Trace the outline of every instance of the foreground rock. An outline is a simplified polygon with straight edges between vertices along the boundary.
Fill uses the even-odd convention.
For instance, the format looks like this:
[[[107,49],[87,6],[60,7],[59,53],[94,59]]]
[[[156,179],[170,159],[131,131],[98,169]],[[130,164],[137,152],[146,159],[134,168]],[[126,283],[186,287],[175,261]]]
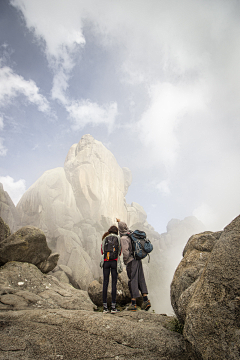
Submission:
[[[0,310],[44,309],[52,308],[57,309],[61,308],[66,309],[94,310],[95,306],[90,299],[86,291],[78,290],[67,284],[59,282],[57,278],[49,275],[45,275],[34,265],[29,263],[15,262],[9,262],[0,269]]]
[[[210,254],[216,242],[220,238],[221,232],[213,233],[215,232],[205,232],[195,235],[191,236],[185,247],[183,251],[183,258],[176,270],[171,284],[171,302],[175,313],[182,324],[185,322],[186,314],[187,307],[195,290],[198,283],[199,278],[203,271]]]
[[[13,234],[7,237],[0,242],[0,263],[4,264],[10,261],[15,261],[26,262],[34,264],[40,268],[45,273],[49,271],[53,270],[57,263],[59,256],[58,254],[53,254],[50,257],[51,251],[47,244],[45,234],[39,229],[33,226],[25,226]]]
[[[196,354],[196,358],[204,359],[240,359],[240,354],[240,271],[240,215],[225,228],[223,232],[201,234],[194,238],[191,238],[184,251],[184,257],[175,274],[171,288],[171,296],[173,305],[180,321],[184,322],[184,337],[193,345]]]
[[[0,312],[1,335],[0,340],[0,359],[40,360],[45,359],[77,359],[86,360],[103,359],[108,360],[113,359],[152,360],[182,360],[193,359],[187,349],[187,344],[181,334],[168,330],[170,318],[161,315],[151,314],[141,311],[131,314],[124,311],[119,314],[105,314],[96,312],[60,310],[40,310]]]

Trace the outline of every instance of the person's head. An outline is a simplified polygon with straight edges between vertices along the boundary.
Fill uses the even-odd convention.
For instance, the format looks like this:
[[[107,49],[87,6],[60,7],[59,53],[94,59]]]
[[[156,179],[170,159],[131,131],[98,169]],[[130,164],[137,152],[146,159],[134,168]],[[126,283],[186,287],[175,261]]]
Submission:
[[[118,228],[120,236],[126,235],[129,231],[127,224],[124,222],[120,221],[119,223],[118,221]]]
[[[107,236],[111,234],[115,234],[118,235],[118,228],[114,225],[113,225],[108,229],[107,233],[106,231],[102,237],[102,240]]]

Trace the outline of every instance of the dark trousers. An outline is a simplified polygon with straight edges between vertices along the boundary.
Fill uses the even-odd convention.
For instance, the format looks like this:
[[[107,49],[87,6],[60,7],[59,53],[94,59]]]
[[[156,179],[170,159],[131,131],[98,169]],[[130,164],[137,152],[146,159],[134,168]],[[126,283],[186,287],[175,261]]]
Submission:
[[[116,303],[116,294],[117,276],[118,278],[117,269],[117,261],[115,260],[111,260],[113,261],[104,261],[103,270],[103,303],[107,303],[107,292],[109,280],[110,271],[111,271],[112,283],[112,303]]]
[[[132,298],[136,298],[139,297],[139,289],[142,295],[143,294],[148,294],[148,292],[146,284],[141,260],[137,260],[133,259],[130,263],[128,263],[126,267],[127,273],[129,280],[128,284],[131,295]]]

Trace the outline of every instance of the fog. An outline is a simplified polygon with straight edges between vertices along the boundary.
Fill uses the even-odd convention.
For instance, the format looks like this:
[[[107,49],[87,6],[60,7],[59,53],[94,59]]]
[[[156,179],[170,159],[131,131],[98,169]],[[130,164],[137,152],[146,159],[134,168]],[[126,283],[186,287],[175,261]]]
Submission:
[[[47,170],[62,166],[69,148],[88,133],[101,142],[114,154],[120,166],[131,169],[133,180],[126,197],[127,203],[136,201],[146,210],[148,222],[160,233],[165,233],[168,222],[173,218],[182,220],[193,215],[203,222],[207,230],[220,230],[239,214],[240,206],[239,182],[240,178],[239,120],[240,72],[240,6],[238,1],[201,1],[153,0],[113,1],[43,0],[9,0],[0,4],[0,181],[16,204],[27,189]]]

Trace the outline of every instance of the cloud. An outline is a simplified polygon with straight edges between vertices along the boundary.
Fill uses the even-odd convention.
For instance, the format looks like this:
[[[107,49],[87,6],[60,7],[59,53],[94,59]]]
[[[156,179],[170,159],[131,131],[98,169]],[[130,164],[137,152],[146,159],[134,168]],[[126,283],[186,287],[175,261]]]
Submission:
[[[25,95],[29,102],[35,104],[41,112],[48,113],[50,110],[49,104],[45,97],[39,94],[39,90],[34,81],[31,80],[27,81],[21,76],[14,73],[12,69],[6,66],[0,68],[0,106],[4,107],[12,101],[16,97],[21,94]]]
[[[87,124],[109,124],[112,128],[119,109],[122,129],[132,130],[139,146],[134,155],[134,162],[146,168],[152,166],[152,178],[158,178],[159,189],[162,193],[168,193],[167,184],[159,180],[167,178],[171,188],[171,199],[180,197],[184,208],[188,211],[184,216],[195,211],[203,218],[210,210],[222,221],[239,211],[239,177],[240,145],[238,137],[240,129],[239,115],[240,79],[240,38],[239,5],[237,1],[228,1],[154,0],[123,0],[119,1],[73,0],[66,1],[60,0],[12,0],[11,4],[20,9],[25,19],[27,27],[33,32],[44,50],[53,75],[52,98],[60,102],[68,112],[73,131],[81,129]],[[113,99],[113,103],[101,104],[97,98],[97,89],[94,89],[94,101],[88,96],[89,100],[70,98],[70,78],[87,40],[91,41],[94,36],[94,44],[105,49],[105,55],[115,59],[114,68],[118,81],[113,86],[118,87],[119,83],[126,92],[119,97],[122,103],[127,104],[126,98],[134,99],[136,111],[132,117],[127,112],[122,112],[118,99]],[[106,76],[110,76],[108,70],[104,68]],[[84,39],[84,33],[91,35]]]
[[[171,193],[168,182],[167,180],[164,180],[162,181],[156,185],[157,190],[164,196],[169,196]]]
[[[96,103],[93,103],[88,100],[85,101],[78,101],[72,102],[71,106],[67,106],[67,110],[72,121],[72,129],[75,131],[83,128],[86,124],[90,124],[94,126],[101,124],[106,124],[111,132],[116,117],[118,113],[117,104],[113,103],[108,105],[100,106]]]
[[[181,83],[173,84],[166,82],[152,85],[149,90],[150,103],[147,110],[143,114],[138,124],[138,130],[140,139],[147,149],[155,155],[151,158],[163,163],[168,169],[173,167],[178,157],[179,147],[179,143],[177,133],[179,123],[184,120],[185,117],[194,116],[197,112],[202,111],[206,108],[206,101],[204,91],[199,84],[191,86]]]
[[[207,204],[206,203],[202,203],[198,208],[194,209],[193,214],[196,217],[204,224],[206,228],[212,227],[212,223],[213,224],[217,221],[216,212]],[[217,229],[220,230],[222,229]]]
[[[4,126],[3,118],[0,116],[0,131],[3,130]]]
[[[15,182],[13,178],[9,176],[4,176],[6,177],[0,176],[0,181],[3,185],[4,189],[8,193],[15,205],[17,205],[18,202],[26,190],[26,186],[25,181],[24,179],[21,179]]]
[[[4,139],[0,137],[0,156],[6,156],[7,152],[7,148],[3,145]]]

